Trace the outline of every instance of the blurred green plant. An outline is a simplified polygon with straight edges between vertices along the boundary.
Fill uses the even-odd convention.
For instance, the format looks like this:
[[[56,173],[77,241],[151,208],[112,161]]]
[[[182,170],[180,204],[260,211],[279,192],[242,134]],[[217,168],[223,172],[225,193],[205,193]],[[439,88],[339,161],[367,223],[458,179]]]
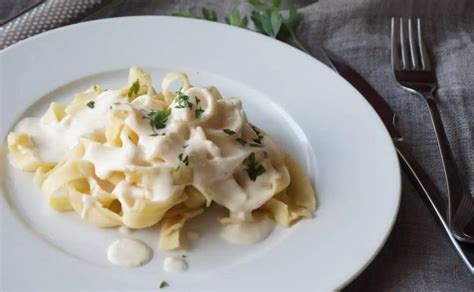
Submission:
[[[296,37],[295,31],[303,16],[297,12],[297,7],[293,4],[289,5],[288,13],[284,13],[281,9],[282,0],[273,0],[270,2],[262,0],[246,0],[253,8],[249,16],[241,17],[241,11],[236,7],[229,11],[228,16],[225,17],[225,22],[230,25],[242,28],[247,28],[249,23],[249,17],[252,22],[256,31],[268,36],[288,43],[307,53],[308,52]],[[202,17],[195,15],[189,10],[179,12],[172,14],[176,16],[194,18],[199,18],[211,21],[218,21],[217,13],[213,10],[203,7],[201,11]]]

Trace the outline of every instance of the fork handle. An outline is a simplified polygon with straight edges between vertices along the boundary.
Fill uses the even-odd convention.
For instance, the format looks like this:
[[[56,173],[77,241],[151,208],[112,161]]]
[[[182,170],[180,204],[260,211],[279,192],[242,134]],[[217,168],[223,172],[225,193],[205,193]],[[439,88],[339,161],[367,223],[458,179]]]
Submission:
[[[461,180],[458,173],[453,154],[451,149],[437,104],[432,92],[423,93],[423,94],[430,110],[430,115],[437,140],[442,162],[447,188],[448,201],[447,216],[447,221],[452,228],[452,225],[454,216],[461,202],[463,195],[463,189]]]

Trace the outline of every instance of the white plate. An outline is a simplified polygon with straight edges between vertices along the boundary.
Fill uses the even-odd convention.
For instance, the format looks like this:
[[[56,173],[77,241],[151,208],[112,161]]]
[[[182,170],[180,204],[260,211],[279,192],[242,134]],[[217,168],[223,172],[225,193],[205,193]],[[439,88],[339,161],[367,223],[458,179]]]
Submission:
[[[339,76],[311,57],[285,44],[246,30],[205,21],[168,17],[128,17],[89,22],[54,30],[34,37],[6,49],[0,53],[1,137],[5,137],[18,119],[27,115],[40,115],[52,100],[70,100],[74,94],[96,83],[111,88],[121,86],[126,80],[128,67],[136,63],[151,73],[157,88],[165,73],[171,70],[188,71],[194,84],[218,86],[225,96],[240,96],[251,121],[265,129],[304,165],[316,184],[319,205],[314,219],[302,221],[289,230],[278,228],[267,241],[254,246],[234,246],[225,243],[216,236],[215,224],[204,225],[206,218],[198,219],[192,228],[200,231],[202,236],[186,254],[191,270],[182,274],[166,274],[160,266],[165,255],[156,249],[153,261],[142,268],[123,269],[107,263],[105,248],[111,241],[122,236],[114,229],[97,229],[84,223],[73,212],[57,213],[51,210],[32,181],[32,175],[12,169],[8,164],[3,153],[1,211],[2,288],[82,289],[127,288],[157,289],[160,280],[167,280],[176,290],[243,289],[339,289],[354,277],[372,260],[387,238],[397,213],[400,195],[400,176],[397,158],[389,136],[379,118],[360,94]],[[157,246],[157,228],[133,233],[152,246]]]

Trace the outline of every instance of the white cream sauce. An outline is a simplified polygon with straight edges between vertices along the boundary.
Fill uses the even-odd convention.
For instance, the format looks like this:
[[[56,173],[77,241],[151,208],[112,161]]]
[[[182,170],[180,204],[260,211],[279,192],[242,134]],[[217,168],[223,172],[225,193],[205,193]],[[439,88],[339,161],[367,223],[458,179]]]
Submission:
[[[220,234],[221,237],[229,243],[246,245],[258,243],[258,242],[262,241],[268,237],[274,229],[276,223],[271,219],[265,216],[260,218],[257,220],[248,220],[240,222],[227,224],[223,225]]]
[[[82,198],[83,208],[82,206],[81,217],[83,219],[85,219],[87,215],[89,209],[94,206],[97,202],[95,197],[88,195],[83,195]]]
[[[284,155],[276,143],[261,130],[254,130],[248,122],[240,100],[231,98],[223,99],[206,88],[192,87],[182,92],[188,96],[193,107],[176,108],[176,100],[170,104],[171,112],[165,128],[157,130],[158,136],[152,136],[153,132],[149,119],[144,118],[150,111],[167,110],[166,104],[155,97],[145,94],[130,102],[121,90],[108,90],[92,98],[95,103],[93,109],[85,106],[76,108],[59,121],[46,121],[38,118],[27,118],[20,122],[14,132],[28,134],[35,145],[34,151],[43,161],[56,163],[84,138],[89,140],[84,142],[85,153],[82,159],[91,162],[94,166],[97,177],[105,181],[115,172],[127,173],[139,172],[142,179],[138,182],[131,182],[126,179],[110,187],[109,191],[119,200],[123,208],[132,208],[137,200],[146,199],[157,202],[163,202],[181,194],[186,186],[176,184],[172,175],[176,168],[186,166],[179,158],[180,153],[188,158],[188,167],[193,169],[193,178],[192,185],[212,200],[228,209],[231,214],[248,214],[261,206],[279,191],[277,187],[278,183],[287,172],[284,162]],[[247,220],[247,222],[225,226],[223,236],[232,242],[245,243],[256,242],[267,236],[273,228],[268,219],[258,223]],[[123,123],[139,137],[135,144],[125,131],[121,132],[121,146],[117,147],[105,142],[105,132],[114,117],[124,113]],[[266,169],[254,182],[249,178],[247,158],[253,153],[256,161]],[[84,196],[84,207],[81,214],[84,218],[96,199],[92,196]],[[195,117],[199,99],[199,107],[203,112],[200,118]],[[262,144],[252,147],[256,138]],[[223,130],[230,130],[236,133],[229,135]],[[246,140],[243,146],[237,139]],[[261,137],[256,133],[260,131]]]
[[[163,262],[163,268],[166,272],[179,273],[188,270],[188,264],[186,260],[184,258],[180,257],[166,257]]]
[[[132,234],[135,230],[124,225],[123,225],[118,228],[119,233],[126,235],[128,235]]]
[[[127,238],[123,238],[113,242],[108,248],[107,256],[109,261],[114,264],[124,267],[136,267],[141,266],[145,264],[151,260],[152,256],[152,249],[144,243],[138,240]]]
[[[101,93],[99,97],[95,98],[94,108],[85,107],[83,110],[77,111],[65,116],[60,122],[46,122],[40,118],[27,118],[21,121],[15,128],[15,132],[20,133],[26,133],[34,142],[40,157],[43,161],[50,163],[56,163],[65,156],[67,152],[77,145],[80,137],[93,137],[97,132],[104,132],[108,117],[109,108],[116,102],[127,100],[120,96],[120,91],[116,90],[112,90]]]

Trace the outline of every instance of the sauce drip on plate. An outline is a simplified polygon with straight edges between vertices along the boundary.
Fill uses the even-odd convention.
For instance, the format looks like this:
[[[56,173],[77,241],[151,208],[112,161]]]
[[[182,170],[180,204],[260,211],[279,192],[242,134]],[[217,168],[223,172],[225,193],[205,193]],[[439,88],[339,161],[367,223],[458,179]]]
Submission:
[[[108,260],[112,263],[120,266],[127,267],[136,267],[141,266],[146,263],[150,261],[152,257],[152,249],[144,243],[138,240],[127,238],[123,238],[113,242],[108,249]]]

